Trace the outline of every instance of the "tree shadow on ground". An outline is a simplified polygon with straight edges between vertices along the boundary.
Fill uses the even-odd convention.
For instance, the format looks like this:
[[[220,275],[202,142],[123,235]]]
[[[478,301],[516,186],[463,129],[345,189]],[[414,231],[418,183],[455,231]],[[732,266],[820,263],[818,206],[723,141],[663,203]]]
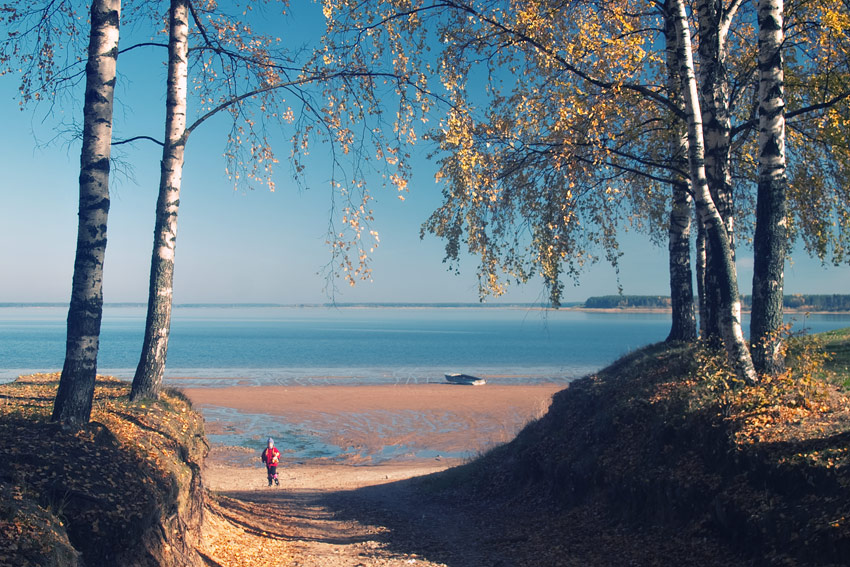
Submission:
[[[494,499],[481,498],[463,485],[463,472],[450,471],[349,491],[326,493],[315,502],[335,514],[338,519],[385,528],[382,541],[394,552],[412,555],[451,567],[659,565],[728,566],[749,564],[709,539],[671,536],[669,531],[653,526],[637,527],[613,521],[603,508],[592,501],[572,507],[560,507],[544,494],[531,492]]]

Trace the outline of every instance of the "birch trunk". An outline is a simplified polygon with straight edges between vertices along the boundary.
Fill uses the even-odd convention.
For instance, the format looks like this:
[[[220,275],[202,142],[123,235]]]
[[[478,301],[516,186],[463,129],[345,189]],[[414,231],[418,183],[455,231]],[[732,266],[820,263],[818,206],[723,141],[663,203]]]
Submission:
[[[757,378],[741,326],[741,307],[738,293],[737,278],[728,235],[724,223],[711,197],[705,173],[705,157],[700,109],[690,36],[684,0],[672,0],[671,11],[676,25],[678,54],[688,126],[689,162],[692,186],[698,215],[705,226],[707,242],[714,252],[707,265],[707,272],[714,272],[719,285],[721,300],[720,319],[722,336],[729,360],[739,378],[749,383],[755,383]]]
[[[696,275],[698,296],[699,314],[699,328],[700,336],[704,338],[709,338],[708,325],[709,310],[706,305],[707,301],[706,278],[707,255],[706,248],[706,234],[705,227],[699,218],[696,219],[697,229],[696,248],[695,252],[696,260]]]
[[[759,0],[758,8],[759,42],[759,174],[754,249],[753,300],[750,337],[754,363],[760,373],[778,374],[784,367],[780,331],[783,324],[783,290],[786,237],[786,186],[784,91],[784,74],[781,47],[784,40],[783,19],[783,0]]]
[[[666,341],[695,341],[697,334],[690,251],[690,231],[692,208],[692,200],[686,183],[674,183],[672,188],[673,194],[669,231],[669,262],[672,316],[671,329]]]
[[[157,398],[160,391],[166,362],[172,309],[174,260],[177,234],[177,222],[186,136],[187,89],[188,77],[188,34],[189,16],[187,0],[172,0],[170,10],[169,55],[166,108],[165,142],[163,150],[150,276],[148,306],[144,340],[139,363],[134,376],[130,399]]]
[[[671,299],[671,329],[666,341],[692,341],[697,338],[690,250],[690,241],[692,198],[688,192],[687,181],[683,179],[671,183],[672,199],[668,235],[669,268]],[[677,36],[672,17],[665,17],[665,25],[667,84],[670,98],[681,108],[682,104],[682,83],[679,76],[679,65],[677,57]],[[685,170],[687,165],[684,150],[687,146],[687,140],[680,121],[676,119],[671,136],[670,149],[675,168]],[[669,0],[664,9],[669,13]]]
[[[699,71],[700,100],[705,150],[705,162],[706,178],[712,198],[726,228],[733,262],[735,257],[734,242],[734,202],[731,171],[731,132],[730,91],[727,66],[727,38],[732,19],[739,8],[741,0],[732,0],[725,9],[722,0],[700,0],[697,5],[700,66]],[[710,271],[707,274],[705,304],[702,314],[705,321],[705,338],[709,340],[722,336],[720,314],[722,298],[718,292],[720,284],[715,278],[715,274]],[[709,242],[706,251],[709,264],[714,253]]]
[[[91,26],[86,73],[83,133],[79,182],[79,215],[77,241],[71,297],[67,321],[66,354],[51,419],[68,426],[79,427],[88,422],[91,414],[96,374],[103,301],[102,280],[107,237],[107,220],[110,203],[109,184],[113,106],[113,99],[117,64],[121,0],[95,0],[91,7]]]

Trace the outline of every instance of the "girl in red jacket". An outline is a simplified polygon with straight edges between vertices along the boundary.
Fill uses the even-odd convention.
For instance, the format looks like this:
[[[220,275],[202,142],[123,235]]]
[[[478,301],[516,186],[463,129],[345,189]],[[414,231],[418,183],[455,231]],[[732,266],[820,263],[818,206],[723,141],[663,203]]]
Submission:
[[[267,447],[263,452],[261,456],[262,462],[267,466],[268,486],[271,487],[273,481],[276,486],[279,486],[277,468],[280,458],[280,451],[274,447],[274,442],[272,438],[268,438]]]

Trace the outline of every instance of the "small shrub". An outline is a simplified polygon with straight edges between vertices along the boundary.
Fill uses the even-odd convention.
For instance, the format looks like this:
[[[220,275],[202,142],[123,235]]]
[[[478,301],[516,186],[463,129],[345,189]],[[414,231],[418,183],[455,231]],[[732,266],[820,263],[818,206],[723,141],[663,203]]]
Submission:
[[[754,415],[784,408],[802,408],[810,411],[825,397],[827,386],[834,374],[826,368],[831,355],[825,350],[821,338],[803,333],[792,336],[787,327],[782,331],[786,336],[781,347],[786,360],[786,369],[778,375],[763,375],[757,384],[747,384],[737,377],[722,349],[714,349],[703,343],[699,345],[694,354],[696,365],[693,377],[696,383],[696,390],[691,402],[692,410],[715,408],[723,418],[749,418]]]
[[[692,398],[691,405],[691,410],[701,410],[716,406],[724,416],[728,415],[733,402],[733,391],[742,387],[743,383],[736,375],[729,363],[727,356],[723,350],[712,348],[701,340],[694,352],[695,366],[693,378],[696,383],[695,394]]]

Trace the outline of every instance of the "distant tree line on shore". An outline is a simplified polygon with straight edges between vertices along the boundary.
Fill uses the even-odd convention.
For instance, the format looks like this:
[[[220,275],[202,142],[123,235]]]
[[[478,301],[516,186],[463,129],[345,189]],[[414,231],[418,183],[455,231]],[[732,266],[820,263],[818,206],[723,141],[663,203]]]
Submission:
[[[783,307],[790,309],[804,309],[814,311],[850,311],[850,295],[846,294],[819,294],[815,295],[803,294],[794,294],[792,295],[785,295],[783,299]],[[750,308],[752,297],[748,295],[742,298],[744,308]]]
[[[584,304],[584,308],[600,309],[623,308],[671,308],[671,298],[668,296],[649,296],[627,295],[607,295],[605,296],[596,296],[588,298]]]
[[[793,294],[784,296],[783,301],[784,308],[789,309],[833,312],[842,311],[850,311],[850,294]],[[589,297],[584,304],[584,308],[597,309],[628,308],[671,308],[671,298],[667,296],[613,295]],[[741,297],[743,309],[751,309],[752,296],[746,295]]]

